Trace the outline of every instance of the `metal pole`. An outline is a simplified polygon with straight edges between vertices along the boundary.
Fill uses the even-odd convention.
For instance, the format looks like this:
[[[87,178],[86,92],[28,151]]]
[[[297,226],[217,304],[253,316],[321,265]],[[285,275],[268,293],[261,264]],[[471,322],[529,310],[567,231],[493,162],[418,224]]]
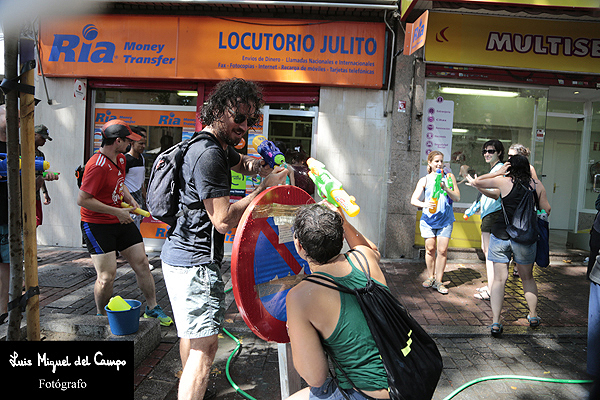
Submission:
[[[9,292],[9,302],[22,296],[23,278],[23,272],[22,227],[22,220],[19,169],[19,140],[18,93],[15,89],[6,94],[7,145],[7,154],[9,218],[10,281]],[[9,80],[17,78],[17,64],[19,29],[12,24],[4,24],[5,60],[5,78]],[[22,315],[19,308],[14,308],[9,313],[9,324],[7,334],[7,341],[17,341],[21,339],[20,328]]]

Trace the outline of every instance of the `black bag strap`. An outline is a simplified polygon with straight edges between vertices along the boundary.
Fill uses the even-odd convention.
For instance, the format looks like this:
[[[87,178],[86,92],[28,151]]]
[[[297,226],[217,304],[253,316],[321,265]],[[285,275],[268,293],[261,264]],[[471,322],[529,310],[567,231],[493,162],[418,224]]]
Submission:
[[[202,139],[206,139],[211,140],[218,145],[218,141],[211,132],[203,131],[197,131],[190,137],[184,145],[183,143],[181,150],[182,150],[181,159],[177,166],[178,188],[184,187],[185,183],[182,176],[182,166],[186,155],[191,146]],[[185,213],[186,210],[196,210],[201,209],[205,206],[202,201],[196,201],[188,205],[184,203],[180,197],[178,202],[182,205],[182,209]]]
[[[323,274],[316,272],[303,278],[305,280],[326,287],[340,291],[346,293],[357,295],[356,290],[351,289],[339,283],[332,278]],[[371,281],[370,270],[366,268],[356,254],[357,253],[363,257],[366,264],[368,267],[368,262],[366,256],[359,250],[355,250],[353,249],[345,254],[346,259],[353,267],[354,265],[350,259],[349,254],[353,254],[361,269],[367,278],[367,285],[368,287]]]

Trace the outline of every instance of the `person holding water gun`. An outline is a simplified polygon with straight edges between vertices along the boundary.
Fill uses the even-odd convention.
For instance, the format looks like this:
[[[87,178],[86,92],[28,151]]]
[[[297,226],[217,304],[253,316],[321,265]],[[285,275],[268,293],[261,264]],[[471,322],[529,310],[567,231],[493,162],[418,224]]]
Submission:
[[[81,207],[81,229],[84,241],[90,254],[97,275],[94,287],[94,297],[98,315],[106,315],[105,307],[113,296],[113,286],[117,268],[117,251],[127,260],[135,274],[138,285],[146,301],[144,318],[156,318],[162,326],[171,326],[174,320],[165,313],[157,302],[154,277],[150,271],[148,258],[145,251],[142,235],[130,215],[139,209],[139,205],[130,193],[124,183],[126,175],[126,158],[123,153],[131,143],[141,140],[141,136],[133,132],[127,123],[122,120],[114,119],[104,124],[101,130],[102,140],[100,150],[87,161],[76,204]]]
[[[443,283],[443,276],[446,265],[448,247],[455,219],[452,206],[452,202],[460,201],[460,191],[455,183],[456,179],[454,175],[443,171],[443,154],[439,151],[431,151],[427,158],[427,175],[419,180],[411,198],[411,204],[423,209],[420,224],[421,235],[425,240],[425,255],[428,277],[422,284],[424,288],[433,288],[442,294],[447,294],[448,290]],[[424,193],[424,201],[420,200]]]

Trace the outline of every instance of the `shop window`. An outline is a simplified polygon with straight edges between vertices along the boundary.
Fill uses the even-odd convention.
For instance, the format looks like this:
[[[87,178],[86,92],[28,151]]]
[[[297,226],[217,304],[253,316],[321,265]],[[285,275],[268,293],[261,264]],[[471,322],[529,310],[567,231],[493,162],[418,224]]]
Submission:
[[[131,104],[166,105],[196,106],[197,94],[195,91],[158,91],[136,90],[120,90],[99,88],[95,90],[96,94],[96,103],[108,103]]]
[[[307,117],[280,115],[270,115],[269,120],[269,139],[272,141],[278,141],[283,143],[288,151],[295,150],[300,152],[304,152],[309,157],[311,153],[311,146],[313,117]]]
[[[451,137],[443,140],[449,140],[449,148],[445,147],[446,162],[456,176],[461,189],[461,201],[457,206],[467,206],[477,198],[477,190],[466,185],[465,177],[467,173],[481,175],[489,172],[491,166],[486,163],[481,153],[483,144],[490,139],[497,139],[502,142],[507,152],[512,143],[521,143],[531,150],[530,161],[539,172],[542,166],[548,90],[490,85],[486,86],[464,84],[463,82],[438,81],[426,81],[426,99],[438,101],[450,101],[454,104],[451,108],[452,118]],[[429,123],[426,115],[423,119],[425,126]],[[421,154],[422,160],[426,159],[426,154]]]

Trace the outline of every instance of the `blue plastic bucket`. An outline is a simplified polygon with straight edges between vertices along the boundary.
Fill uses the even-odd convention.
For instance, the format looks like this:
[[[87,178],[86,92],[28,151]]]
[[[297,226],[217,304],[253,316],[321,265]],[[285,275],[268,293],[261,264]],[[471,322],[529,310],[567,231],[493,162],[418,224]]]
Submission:
[[[122,311],[113,311],[104,306],[107,313],[110,329],[113,335],[129,335],[137,332],[139,328],[139,324],[141,301],[130,299],[124,299],[132,307],[130,310]]]

